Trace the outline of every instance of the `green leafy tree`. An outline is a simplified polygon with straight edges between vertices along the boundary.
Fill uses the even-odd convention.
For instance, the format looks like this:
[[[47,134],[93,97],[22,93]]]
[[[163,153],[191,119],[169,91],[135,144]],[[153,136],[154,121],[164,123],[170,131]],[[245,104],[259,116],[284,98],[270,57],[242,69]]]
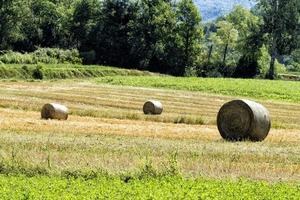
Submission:
[[[23,36],[21,29],[21,24],[27,4],[27,2],[23,2],[20,0],[1,0],[0,3],[0,48],[3,49],[7,49],[12,47],[12,44],[21,39]]]
[[[33,1],[32,8],[33,14],[35,18],[35,23],[38,24],[39,32],[41,32],[40,45],[44,47],[52,47],[57,45],[58,41],[60,24],[59,24],[61,16],[61,13],[58,12],[55,3],[45,0],[40,0],[38,1]]]
[[[244,45],[239,44],[239,48],[238,50],[241,55],[238,62],[237,66],[233,75],[234,77],[251,78],[265,74],[265,70],[261,70],[266,68],[261,66],[261,59],[262,57],[266,58],[265,53],[264,40],[264,34],[261,32],[259,27],[253,26],[249,31],[249,35],[242,41],[240,42]],[[268,52],[267,53],[269,56]]]
[[[248,78],[256,76],[261,72],[258,62],[260,52],[260,49],[263,45],[262,41],[262,37],[260,31],[261,21],[259,17],[255,15],[247,9],[246,9],[241,6],[237,6],[231,13],[226,16],[226,21],[232,23],[234,27],[239,33],[238,38],[236,44],[235,51],[237,55],[236,58],[238,60],[236,68],[233,76],[238,77]]]
[[[168,63],[166,57],[168,57],[168,51],[170,47],[173,43],[172,39],[174,39],[173,35],[176,24],[176,17],[170,2],[161,0],[141,0],[138,7],[137,14],[135,20],[131,20],[131,30],[129,38],[131,46],[131,54],[136,61],[137,61],[136,65],[140,68],[155,71],[159,71],[166,72],[170,71]]]
[[[128,0],[107,0],[103,2],[99,18],[95,30],[90,38],[96,40],[95,47],[97,55],[99,62],[110,65],[126,67],[131,65],[130,53],[131,47],[128,37],[131,31],[130,22],[135,19],[136,7],[137,6],[135,2]]]
[[[221,46],[223,50],[222,59],[222,66],[225,67],[226,65],[226,61],[228,53],[230,49],[230,48],[234,48],[238,39],[238,31],[235,29],[233,24],[229,22],[225,21],[219,21],[217,24],[218,30],[217,28],[217,32],[212,34],[211,36],[211,40],[215,43]]]
[[[200,46],[203,36],[203,32],[201,24],[201,17],[199,12],[192,0],[182,0],[178,3],[176,12],[177,20],[176,35],[178,35],[177,40],[179,48],[176,50],[181,52],[182,56],[182,60],[180,68],[176,71],[178,75],[184,75],[186,69],[191,68],[195,66],[196,59],[200,52]]]
[[[299,45],[300,17],[300,0],[260,0],[258,4],[259,14],[263,17],[264,23],[263,28],[263,32],[267,34],[271,57],[270,66],[267,78],[271,79],[275,79],[275,62],[278,55],[282,55],[286,53],[291,53]]]
[[[100,3],[96,0],[82,0],[76,4],[75,7],[73,14],[73,17],[71,29],[76,45],[77,48],[84,51],[89,50],[88,38],[90,34],[94,27],[95,28],[97,21],[98,16],[99,18]]]
[[[259,17],[255,15],[250,11],[247,9],[241,6],[236,6],[233,11],[226,16],[226,21],[232,23],[235,29],[238,30],[239,34],[239,41],[243,41],[246,38],[251,34],[251,29],[253,29],[253,27],[257,27],[260,25],[260,21]]]

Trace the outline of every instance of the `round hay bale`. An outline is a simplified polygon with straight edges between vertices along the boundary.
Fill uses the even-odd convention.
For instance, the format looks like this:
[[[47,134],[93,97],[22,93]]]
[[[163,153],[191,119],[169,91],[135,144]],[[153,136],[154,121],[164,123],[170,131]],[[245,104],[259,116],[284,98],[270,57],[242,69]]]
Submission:
[[[227,140],[234,141],[248,140],[255,141],[260,141],[264,140],[267,136],[269,132],[271,127],[271,123],[268,110],[260,104],[253,101],[247,100],[233,100],[223,105],[220,110],[217,117],[217,121],[218,129],[222,137]]]
[[[63,120],[67,120],[68,118],[68,114],[69,112],[67,107],[66,106],[54,103],[49,103],[51,104],[45,104],[42,109],[41,114],[42,119],[52,119]]]
[[[143,110],[144,114],[160,115],[162,113],[163,109],[162,103],[158,101],[154,100],[150,100],[146,102],[145,103],[143,107]]]

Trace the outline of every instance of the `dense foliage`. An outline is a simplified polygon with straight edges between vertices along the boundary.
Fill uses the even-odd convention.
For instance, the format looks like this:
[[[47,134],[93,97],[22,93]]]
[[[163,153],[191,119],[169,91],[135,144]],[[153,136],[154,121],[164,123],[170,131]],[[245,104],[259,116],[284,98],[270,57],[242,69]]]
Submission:
[[[0,63],[9,64],[36,64],[40,63],[49,64],[80,64],[82,63],[82,59],[80,57],[79,53],[76,49],[70,50],[65,50],[54,48],[42,48],[30,53],[24,53],[24,54],[16,52],[10,51],[8,51],[0,55]]]
[[[227,15],[205,24],[198,9],[192,0],[182,0],[178,1],[168,0],[67,0],[60,1],[45,0],[8,0],[0,2],[0,49],[21,52],[32,52],[40,48],[51,48],[78,49],[84,64],[98,64],[154,71],[180,76],[197,76],[254,77],[259,76],[273,79],[278,71],[286,70],[299,71],[300,2],[296,0],[258,0],[256,7],[251,11],[239,6]]]

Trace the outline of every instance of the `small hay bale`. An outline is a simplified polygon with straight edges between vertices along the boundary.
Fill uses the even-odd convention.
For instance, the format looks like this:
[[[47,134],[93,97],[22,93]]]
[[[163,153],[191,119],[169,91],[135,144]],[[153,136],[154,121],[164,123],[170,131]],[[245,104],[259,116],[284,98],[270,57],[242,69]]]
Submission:
[[[66,106],[54,103],[49,103],[51,104],[45,104],[42,109],[41,114],[42,119],[53,119],[62,120],[66,120],[68,119],[68,115],[69,111],[67,107]]]
[[[158,101],[154,100],[150,100],[146,102],[145,103],[143,107],[143,110],[144,114],[159,115],[162,113],[163,109],[162,103]]]
[[[269,132],[271,127],[271,123],[268,110],[263,106],[253,101],[247,100],[235,100],[227,103],[222,106],[218,114],[217,119],[218,130],[223,138],[230,141],[239,141],[243,140],[260,141],[264,140],[267,136]]]

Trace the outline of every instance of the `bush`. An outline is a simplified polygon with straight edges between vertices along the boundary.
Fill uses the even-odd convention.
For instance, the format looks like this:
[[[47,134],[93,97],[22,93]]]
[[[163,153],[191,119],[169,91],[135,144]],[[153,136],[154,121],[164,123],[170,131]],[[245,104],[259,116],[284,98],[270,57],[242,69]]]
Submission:
[[[293,51],[291,55],[292,59],[295,63],[300,63],[300,49],[297,49]]]
[[[293,72],[300,72],[300,63],[293,62],[285,68],[288,69],[286,70]]]
[[[25,53],[23,54],[18,52],[8,51],[3,53],[0,57],[0,62],[2,62],[6,64],[35,64],[39,63],[50,64],[81,64],[82,62],[78,50],[74,49],[70,50],[66,50],[55,48],[40,48],[35,51],[31,53]]]
[[[33,57],[36,62],[39,62],[47,64],[69,64],[67,63],[76,64],[81,64],[82,62],[78,50],[73,49],[71,50],[66,50],[55,48],[41,48],[32,53]]]
[[[44,76],[42,69],[42,66],[38,65],[33,71],[32,77],[35,79],[37,79],[41,80],[45,77]]]
[[[264,44],[260,49],[258,60],[257,62],[258,62],[259,77],[260,77],[264,78],[266,75],[268,71],[270,63],[271,58],[268,52],[268,50]]]
[[[32,56],[31,55],[26,53],[24,54],[17,52],[10,51],[9,51],[4,52],[0,57],[0,61],[4,63],[5,64],[10,64],[14,63],[19,64],[32,64],[33,62]]]
[[[275,66],[275,71],[276,75],[283,73],[285,73],[287,71],[285,66],[282,64],[280,64],[276,59]]]

